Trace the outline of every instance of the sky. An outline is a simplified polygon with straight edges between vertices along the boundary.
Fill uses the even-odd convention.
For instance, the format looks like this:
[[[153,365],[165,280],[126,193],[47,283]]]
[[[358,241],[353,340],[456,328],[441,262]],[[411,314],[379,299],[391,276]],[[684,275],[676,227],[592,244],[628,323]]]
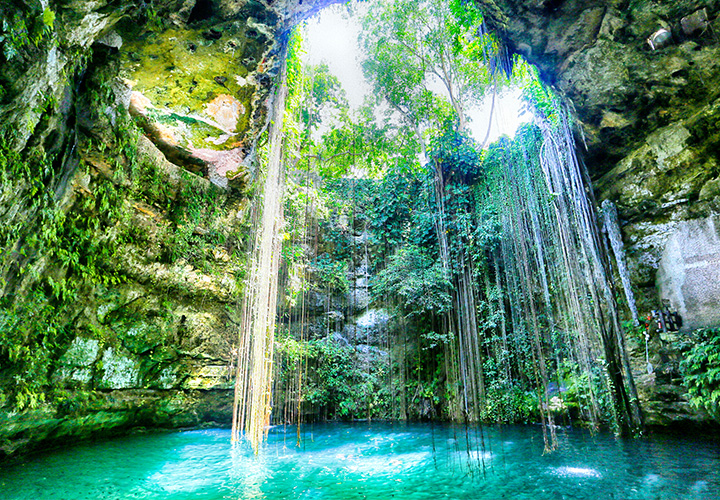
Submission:
[[[359,20],[363,9],[367,8],[363,4],[353,3],[354,14],[351,18],[347,15],[348,9],[346,5],[335,5],[325,8],[317,15],[307,21],[304,36],[306,53],[303,59],[306,63],[315,65],[325,61],[333,75],[338,77],[346,92],[351,108],[356,109],[361,105],[365,96],[370,93],[371,88],[364,78],[360,64],[361,53],[358,43],[358,37],[360,30]],[[491,101],[490,97],[480,106],[469,110],[471,135],[481,143],[487,134],[488,124],[492,126],[489,138],[489,144],[504,134],[513,137],[516,129],[522,123],[530,120],[529,115],[519,116],[521,106],[519,89],[511,89],[497,96],[494,111],[490,117]]]
[[[364,78],[360,64],[359,58],[361,54],[358,43],[358,38],[360,30],[359,21],[362,5],[353,7],[357,13],[352,20],[342,13],[347,11],[347,6],[336,4],[322,10],[319,14],[307,21],[304,40],[306,51],[304,62],[315,65],[325,62],[331,71],[341,82],[345,90],[350,104],[353,109],[357,109],[362,103],[365,95],[369,94],[371,89]]]

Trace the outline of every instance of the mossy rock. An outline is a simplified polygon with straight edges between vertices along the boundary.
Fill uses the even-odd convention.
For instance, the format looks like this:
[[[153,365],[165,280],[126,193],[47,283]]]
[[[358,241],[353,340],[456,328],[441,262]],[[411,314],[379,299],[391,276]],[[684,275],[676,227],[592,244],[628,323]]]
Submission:
[[[262,85],[257,76],[263,74],[262,58],[273,42],[268,37],[242,22],[227,22],[210,26],[180,29],[172,28],[159,33],[149,33],[126,42],[121,49],[122,66],[119,74],[131,87],[145,99],[146,119],[164,129],[181,147],[226,150],[240,146],[250,128],[255,96]]]

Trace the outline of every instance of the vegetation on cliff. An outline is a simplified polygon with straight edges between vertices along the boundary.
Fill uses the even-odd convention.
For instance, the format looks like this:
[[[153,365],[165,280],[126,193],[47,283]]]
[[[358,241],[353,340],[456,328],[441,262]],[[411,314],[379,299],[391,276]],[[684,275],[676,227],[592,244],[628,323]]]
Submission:
[[[248,252],[254,238],[251,199],[259,203],[283,190],[282,260],[278,280],[273,271],[260,280],[274,312],[274,287],[278,287],[278,327],[261,328],[276,343],[274,401],[262,390],[263,415],[273,406],[275,421],[368,418],[547,423],[546,446],[553,448],[553,423],[583,420],[591,427],[640,428],[635,372],[645,375],[627,354],[644,341],[638,334],[627,346],[601,234],[597,230],[589,181],[570,130],[582,126],[521,58],[507,58],[506,45],[487,31],[488,24],[508,28],[498,3],[430,0],[373,2],[363,23],[364,68],[374,95],[358,110],[351,109],[341,84],[326,65],[303,66],[296,34],[287,40],[278,12],[255,2],[119,2],[110,9],[71,0],[0,5],[0,450],[13,450],[24,429],[1,424],[41,414],[46,436],[89,415],[129,411],[106,429],[155,421],[175,424],[200,421],[200,400],[214,389],[229,390],[241,339],[251,329],[242,321],[241,300],[259,282],[248,281]],[[676,126],[668,124],[599,185],[633,218],[676,216],[662,207],[698,198],[699,215],[713,211],[716,172],[711,128],[717,105]],[[506,87],[521,87],[535,122],[489,146],[487,137],[469,137],[468,109],[485,98],[494,104]],[[710,331],[685,353],[682,368],[693,404],[717,417],[717,332]],[[261,192],[269,154],[267,129],[280,130],[266,111],[277,97],[273,85],[288,42],[287,106],[282,124],[282,165],[286,174],[272,192]],[[143,414],[138,408],[118,410],[112,392],[149,391],[157,404]],[[640,187],[650,189],[653,199],[638,187],[616,182],[629,171],[640,178],[668,163]],[[624,124],[613,112],[601,112],[603,134]],[[617,14],[609,11],[602,36],[612,38]],[[207,413],[222,419],[228,417],[227,400]],[[673,52],[705,54],[687,44]],[[600,23],[594,9],[587,25]]]
[[[615,310],[614,300],[606,301],[611,284],[597,265],[600,253],[585,194],[564,108],[519,58],[511,78],[499,71],[506,67],[493,37],[477,31],[482,16],[457,4],[454,12],[438,1],[418,10],[412,2],[377,3],[369,12],[363,41],[368,54],[363,66],[374,85],[376,99],[354,114],[349,111],[338,83],[324,68],[304,68],[290,116],[296,142],[287,151],[290,170],[285,214],[287,221],[285,276],[288,289],[279,343],[282,361],[278,363],[277,416],[284,421],[308,418],[435,418],[508,422],[565,418],[586,420],[594,426],[613,425],[621,432],[640,425],[636,405],[631,401],[632,377],[623,360],[622,332],[617,315],[602,319],[601,309]],[[465,110],[475,100],[508,85],[521,85],[538,124],[525,126],[513,140],[503,139],[487,150],[467,135]],[[363,328],[359,317],[375,308],[391,311],[389,327],[378,332]],[[573,178],[573,190],[564,188],[554,176]],[[551,431],[546,446],[556,446]],[[313,113],[314,106],[324,106],[324,113]],[[431,82],[435,78],[442,84],[439,91]],[[577,295],[563,295],[565,289],[573,289]],[[594,279],[598,288],[586,287]]]

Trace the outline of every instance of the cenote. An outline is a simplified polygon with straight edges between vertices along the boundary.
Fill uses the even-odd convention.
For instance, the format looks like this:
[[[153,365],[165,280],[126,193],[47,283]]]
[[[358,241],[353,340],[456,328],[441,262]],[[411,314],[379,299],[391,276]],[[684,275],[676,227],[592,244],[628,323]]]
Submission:
[[[362,498],[705,499],[720,498],[720,452],[714,435],[720,426],[720,85],[720,0],[112,0],[0,1],[0,499]]]
[[[664,437],[618,440],[607,434],[591,436],[588,432],[571,428],[559,430],[560,451],[543,455],[543,442],[536,426],[471,427],[434,424],[347,423],[307,426],[301,429],[299,447],[296,427],[273,427],[259,456],[247,445],[232,446],[228,429],[197,430],[163,434],[138,435],[78,446],[33,458],[0,472],[0,490],[4,500],[157,499],[330,499],[396,498],[539,499],[708,500],[720,497],[720,461],[717,446],[693,440]]]

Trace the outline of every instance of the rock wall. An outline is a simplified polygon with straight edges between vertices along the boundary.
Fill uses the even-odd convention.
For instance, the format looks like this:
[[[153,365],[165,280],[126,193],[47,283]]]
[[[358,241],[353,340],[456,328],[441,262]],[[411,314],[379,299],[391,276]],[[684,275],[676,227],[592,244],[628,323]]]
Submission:
[[[0,177],[0,386],[0,459],[71,440],[122,431],[139,426],[170,427],[229,422],[234,356],[250,226],[251,185],[255,177],[253,151],[270,118],[267,113],[278,62],[276,55],[289,25],[328,2],[276,2],[208,0],[120,1],[30,0],[22,2],[0,1]]]
[[[720,216],[716,215],[707,218],[690,220],[679,223],[667,240],[664,251],[660,259],[657,280],[661,298],[668,301],[672,309],[678,311],[683,318],[683,328],[692,329],[720,325]]]
[[[716,129],[720,114],[720,2],[696,0],[665,1],[613,0],[586,2],[579,0],[476,0],[485,9],[488,25],[498,31],[511,52],[519,53],[539,68],[543,78],[568,99],[579,122],[580,148],[586,147],[584,158],[593,181],[598,202],[608,199],[617,203],[632,283],[641,317],[668,304],[685,316],[684,330],[720,325],[720,291],[716,284],[720,275],[715,225],[720,209],[719,137]],[[641,393],[650,423],[661,425],[706,418],[689,407],[685,390],[681,387],[677,363],[662,362],[667,372],[662,380],[646,373],[644,342],[638,338],[633,354]],[[680,356],[680,351],[656,338],[650,345],[651,356],[665,359]]]

